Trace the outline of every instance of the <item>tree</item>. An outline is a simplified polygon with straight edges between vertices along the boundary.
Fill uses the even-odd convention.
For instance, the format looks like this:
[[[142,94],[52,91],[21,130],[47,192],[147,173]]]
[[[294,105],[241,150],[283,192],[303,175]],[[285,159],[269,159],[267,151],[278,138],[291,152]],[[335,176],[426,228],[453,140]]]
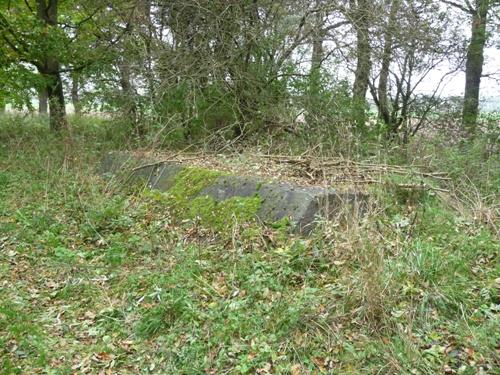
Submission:
[[[64,37],[58,27],[58,0],[36,0],[35,4],[31,4],[27,1],[22,5],[7,7],[6,14],[0,13],[0,36],[10,50],[11,56],[15,57],[18,64],[28,63],[36,67],[42,78],[47,94],[50,111],[50,126],[52,130],[57,132],[66,127],[65,101],[61,76],[58,45]]]
[[[471,37],[467,51],[465,89],[464,91],[463,124],[470,134],[474,134],[478,116],[480,83],[484,61],[484,49],[486,42],[486,24],[490,0],[477,0],[475,9],[470,9],[472,17],[471,28]]]
[[[472,138],[475,135],[479,110],[479,94],[484,61],[484,51],[488,37],[487,29],[487,25],[490,12],[500,4],[499,0],[476,0],[472,3],[468,0],[458,3],[453,1],[441,0],[445,3],[464,12],[470,17],[470,22],[471,34],[467,49],[465,72],[465,85],[463,103],[462,122],[465,129]]]
[[[0,102],[7,104],[14,108],[27,108],[32,111],[31,97],[33,94],[33,86],[38,83],[39,76],[34,69],[27,64],[19,64],[16,57],[6,43],[2,43],[1,32],[0,34]]]
[[[311,10],[312,14],[311,20],[310,31],[305,32],[306,35],[310,34],[311,53],[309,74],[308,79],[308,89],[306,93],[307,99],[306,101],[307,123],[312,126],[319,125],[320,130],[325,124],[325,111],[323,107],[330,104],[324,102],[325,96],[325,81],[326,75],[322,65],[328,60],[333,51],[326,48],[325,42],[330,41],[334,33],[340,28],[351,23],[343,17],[339,12],[344,8],[339,4],[333,4],[329,1],[317,0]]]
[[[89,48],[90,40],[96,41],[100,38],[92,22],[106,6],[98,0],[89,0],[80,2],[76,7],[73,2],[54,0],[27,0],[23,2],[0,1],[0,38],[3,42],[0,52],[4,51],[9,57],[8,64],[0,64],[0,69],[21,72],[23,77],[29,77],[24,71],[37,71],[38,75],[31,74],[30,79],[25,81],[24,89],[36,89],[40,95],[40,111],[45,112],[45,96],[48,101],[50,129],[57,133],[67,127],[64,90],[62,77],[65,73],[80,72],[94,62],[100,60],[95,58],[105,49],[99,47],[103,44],[98,42],[92,49]],[[24,96],[24,102],[30,107],[32,91]]]
[[[50,113],[50,126],[52,130],[58,132],[62,129],[67,127],[65,102],[62,79],[61,80],[60,61],[57,51],[53,47],[49,49],[46,49],[39,59],[33,60],[35,65],[42,76],[46,81],[46,87]],[[36,12],[39,20],[42,24],[48,34],[58,32],[58,0],[36,0]]]
[[[318,102],[318,97],[320,89],[321,67],[324,57],[324,47],[323,45],[325,36],[325,32],[324,28],[325,24],[325,12],[320,1],[316,1],[316,11],[312,27],[313,29],[311,34],[312,44],[311,58],[309,76],[309,107],[307,110],[310,123],[317,121],[318,115],[314,112],[317,110]]]
[[[215,131],[226,129],[225,133],[240,138],[251,124],[256,129],[270,128],[280,124],[290,94],[286,85],[293,75],[296,68],[292,62],[297,47],[309,44],[318,11],[314,5],[303,1],[244,0],[239,2],[186,0],[163,3],[161,9],[151,14],[156,18],[155,27],[162,28],[162,32],[153,30],[153,35],[169,35],[162,39],[153,55],[159,56],[155,62],[157,83],[163,90],[157,90],[157,113],[180,116],[184,129],[184,134],[188,139],[195,132]]]
[[[394,40],[396,36],[397,28],[397,18],[400,6],[401,0],[391,0],[386,23],[383,28],[382,37],[382,46],[381,64],[378,82],[377,94],[373,96],[379,111],[379,116],[387,126],[391,126],[390,110],[388,100],[388,87],[391,62],[393,58]]]
[[[371,13],[371,6],[372,2],[369,0],[351,0],[352,15],[353,23],[356,33],[356,61],[357,59],[353,89],[353,116],[358,130],[364,131],[366,120],[366,97],[371,69],[371,48],[369,34],[369,25]]]
[[[75,115],[76,114],[77,115],[81,114],[82,108],[80,96],[80,78],[77,72],[72,72],[71,75],[71,99],[73,106]]]
[[[446,31],[454,28],[444,10],[444,2],[472,17],[472,36],[468,47],[466,68],[467,80],[464,104],[464,123],[474,123],[477,116],[477,102],[484,47],[488,34],[485,24],[499,0],[404,0],[313,0],[246,0],[229,2],[224,0],[118,0],[111,2],[103,0],[32,0],[18,1],[0,0],[0,72],[3,85],[0,89],[0,96],[12,105],[30,107],[32,96],[40,95],[40,111],[44,113],[44,102],[49,106],[51,128],[57,132],[66,126],[65,91],[78,113],[84,107],[104,108],[128,119],[135,134],[140,137],[156,127],[162,131],[172,124],[177,138],[187,140],[204,135],[222,134],[239,139],[248,131],[287,129],[298,113],[303,112],[310,127],[322,132],[331,125],[362,136],[366,127],[367,108],[366,93],[369,88],[388,138],[412,135],[420,126],[414,126],[411,118],[418,102],[418,113],[426,114],[426,103],[435,103],[436,92],[425,94],[430,100],[419,100],[416,89],[428,73],[448,58],[455,53],[460,40],[452,46],[455,36]]]
[[[383,5],[384,14],[378,23],[373,56],[375,65],[369,85],[371,94],[379,113],[380,120],[384,123],[385,135],[387,139],[394,139],[398,138],[405,142],[421,128],[423,121],[411,118],[418,106],[419,113],[428,114],[435,100],[429,100],[425,101],[427,108],[422,110],[422,101],[417,90],[429,73],[439,68],[447,70],[435,84],[434,92],[429,96],[434,99],[438,92],[445,77],[455,70],[449,63],[462,48],[459,37],[456,30],[459,26],[450,15],[439,8],[439,4],[429,0],[414,0],[410,1],[392,0]]]

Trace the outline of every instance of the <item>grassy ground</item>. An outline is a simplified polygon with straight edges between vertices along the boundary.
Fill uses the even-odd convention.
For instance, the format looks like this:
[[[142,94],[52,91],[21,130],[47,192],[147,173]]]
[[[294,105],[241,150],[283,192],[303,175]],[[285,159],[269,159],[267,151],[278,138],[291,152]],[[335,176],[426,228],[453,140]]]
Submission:
[[[102,152],[117,145],[102,132],[76,130],[71,145],[50,137],[43,126],[5,118],[0,126],[0,372],[4,374],[143,373],[174,374],[272,373],[305,374],[375,374],[498,373],[498,332],[499,244],[495,225],[494,198],[484,196],[497,193],[498,169],[483,170],[475,183],[475,197],[455,205],[432,193],[408,194],[388,185],[372,190],[376,200],[373,212],[360,222],[341,227],[326,224],[309,239],[285,235],[281,230],[256,229],[249,238],[249,228],[235,227],[219,236],[191,221],[179,221],[159,195],[133,187],[128,190],[99,179],[94,170]],[[470,166],[463,154],[447,159],[449,171],[459,176]]]

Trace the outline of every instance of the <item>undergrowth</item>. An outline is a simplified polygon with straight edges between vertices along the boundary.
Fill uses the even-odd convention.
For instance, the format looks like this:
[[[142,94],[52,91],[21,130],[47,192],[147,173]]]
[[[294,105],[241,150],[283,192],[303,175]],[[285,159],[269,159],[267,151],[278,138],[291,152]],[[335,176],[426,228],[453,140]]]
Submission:
[[[291,235],[277,228],[258,228],[250,238],[238,220],[220,222],[213,228],[200,226],[196,219],[178,221],[175,207],[152,192],[146,193],[112,184],[96,175],[96,165],[105,150],[116,148],[119,142],[97,126],[75,126],[71,146],[47,133],[45,125],[14,119],[3,119],[0,128],[0,370],[6,374],[42,372],[52,374],[93,373],[209,373],[374,374],[494,373],[498,367],[498,254],[500,249],[494,220],[484,221],[470,201],[454,202],[470,192],[455,191],[445,198],[432,191],[411,194],[392,183],[372,188],[373,203],[362,218],[341,224],[322,223],[308,239]],[[496,192],[489,179],[498,170],[482,173],[465,170],[484,208],[494,211],[490,195]],[[458,156],[434,161],[452,171],[468,166]],[[217,235],[219,226],[230,226],[231,237]],[[193,213],[193,217],[204,214],[202,208]],[[413,155],[423,161],[426,155]],[[179,196],[190,193],[183,188]],[[462,159],[467,154],[456,150]]]

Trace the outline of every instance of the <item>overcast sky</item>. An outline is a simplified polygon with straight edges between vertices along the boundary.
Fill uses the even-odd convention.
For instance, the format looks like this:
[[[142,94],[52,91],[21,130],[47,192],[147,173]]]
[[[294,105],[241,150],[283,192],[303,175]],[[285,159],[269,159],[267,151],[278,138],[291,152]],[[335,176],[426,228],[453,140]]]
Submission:
[[[485,63],[483,69],[483,74],[490,74],[496,71],[496,80],[488,77],[483,77],[481,83],[480,94],[482,98],[487,97],[500,97],[500,69],[500,50],[493,47],[485,49]],[[445,96],[460,96],[464,94],[465,78],[465,72],[460,72],[449,78],[443,88],[442,95]],[[417,91],[421,93],[431,93],[435,88],[436,83],[440,80],[444,72],[436,70],[430,73],[426,79],[422,83]]]

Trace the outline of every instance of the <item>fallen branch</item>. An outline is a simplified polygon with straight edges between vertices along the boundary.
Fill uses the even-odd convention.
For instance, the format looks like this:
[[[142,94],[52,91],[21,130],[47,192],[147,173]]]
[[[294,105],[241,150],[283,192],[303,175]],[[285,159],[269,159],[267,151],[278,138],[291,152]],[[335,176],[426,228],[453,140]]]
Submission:
[[[430,190],[441,192],[449,193],[449,190],[431,186],[427,184],[395,184],[396,187],[407,189]],[[336,179],[335,182],[347,182],[355,184],[379,184],[386,185],[390,183],[383,181],[371,179],[359,180],[354,180],[346,178],[342,178],[340,179]]]

